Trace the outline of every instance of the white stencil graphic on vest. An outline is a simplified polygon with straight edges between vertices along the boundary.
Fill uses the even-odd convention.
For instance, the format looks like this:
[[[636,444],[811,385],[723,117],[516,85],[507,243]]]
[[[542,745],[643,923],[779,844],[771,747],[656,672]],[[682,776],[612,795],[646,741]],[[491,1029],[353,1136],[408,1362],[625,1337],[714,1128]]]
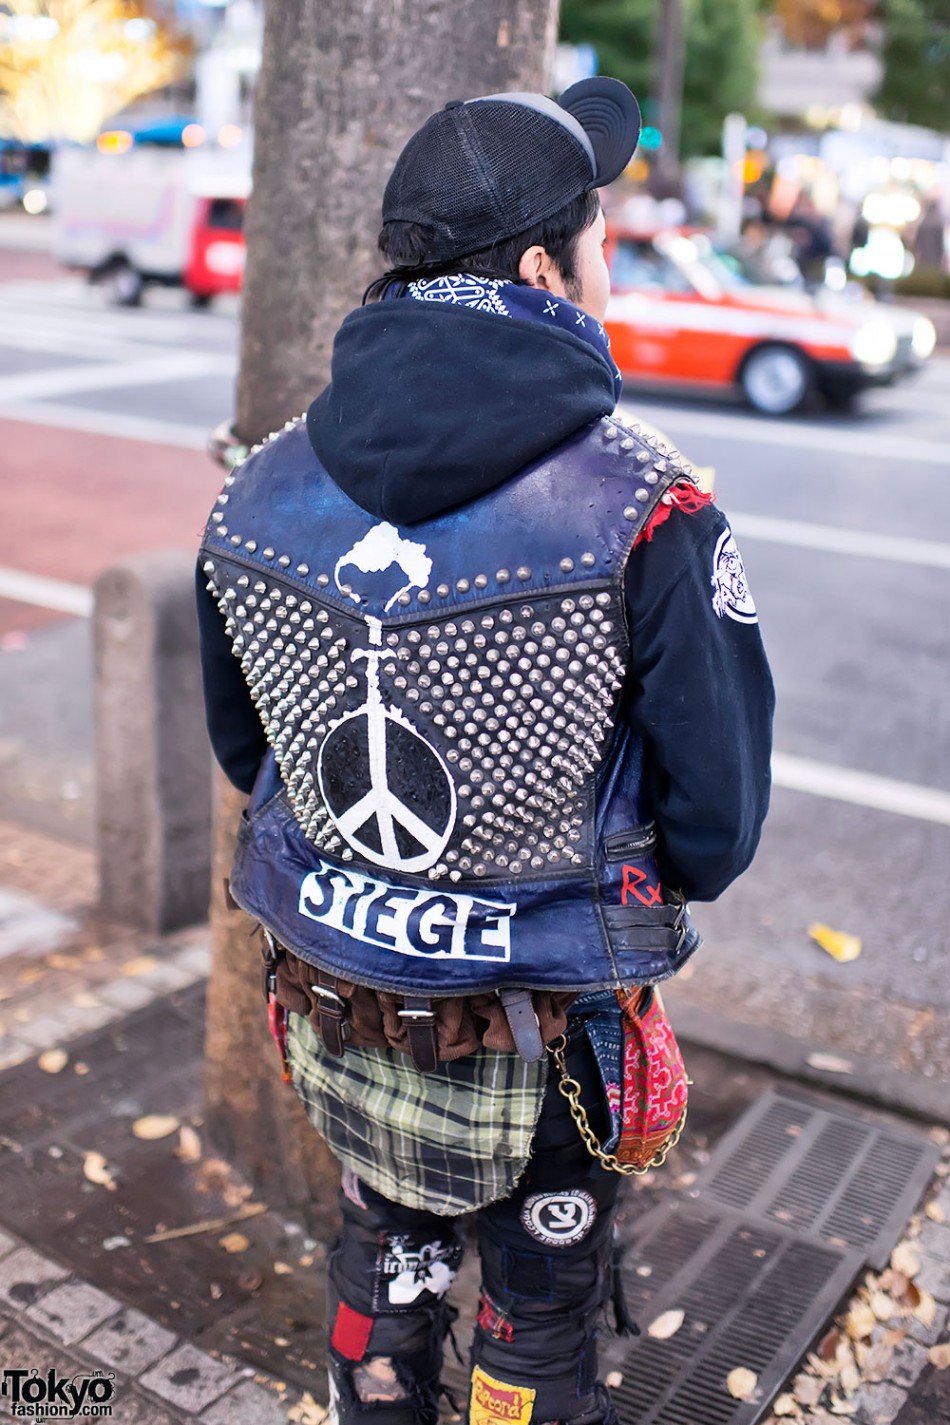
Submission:
[[[711,581],[713,588],[712,607],[719,618],[727,616],[738,622],[750,624],[758,622],[756,610],[747,581],[741,556],[730,529],[726,527],[720,535],[715,548]]]
[[[440,1299],[449,1289],[456,1274],[458,1249],[444,1246],[440,1240],[426,1245],[416,1251],[409,1249],[404,1238],[393,1235],[388,1240],[388,1247],[382,1259],[382,1274],[388,1285],[388,1298],[391,1305],[410,1305],[426,1290]]]
[[[366,702],[333,724],[321,746],[317,768],[320,791],[331,818],[347,843],[373,864],[404,872],[420,872],[435,865],[450,838],[456,819],[456,787],[445,762],[437,750],[401,711],[383,702],[379,672],[383,653],[381,620],[366,614],[368,648],[352,650],[353,667],[364,669],[367,687]],[[384,607],[384,613],[411,588],[426,588],[433,565],[424,545],[403,539],[392,525],[382,522],[339,558],[334,575],[339,590],[359,604],[360,595],[351,582],[341,582],[342,571],[353,568],[368,575],[381,575],[392,569],[398,585]]]

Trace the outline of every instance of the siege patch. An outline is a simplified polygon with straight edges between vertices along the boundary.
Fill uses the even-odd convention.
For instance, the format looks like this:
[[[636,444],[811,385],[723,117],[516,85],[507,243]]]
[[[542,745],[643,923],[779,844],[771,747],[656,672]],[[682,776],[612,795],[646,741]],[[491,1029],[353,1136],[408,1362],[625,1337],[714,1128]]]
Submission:
[[[536,1389],[498,1381],[484,1373],[477,1365],[473,1371],[470,1404],[470,1425],[528,1425],[532,1418]]]
[[[316,867],[303,878],[299,892],[298,913],[360,941],[405,955],[434,959],[454,959],[508,962],[510,958],[510,920],[515,914],[516,904],[492,902],[473,896],[406,887],[398,888],[350,869],[336,868],[318,857]]]
[[[566,1246],[582,1241],[590,1232],[596,1217],[596,1203],[591,1194],[579,1189],[563,1192],[536,1193],[525,1200],[520,1217],[524,1229],[538,1241],[550,1246]]]

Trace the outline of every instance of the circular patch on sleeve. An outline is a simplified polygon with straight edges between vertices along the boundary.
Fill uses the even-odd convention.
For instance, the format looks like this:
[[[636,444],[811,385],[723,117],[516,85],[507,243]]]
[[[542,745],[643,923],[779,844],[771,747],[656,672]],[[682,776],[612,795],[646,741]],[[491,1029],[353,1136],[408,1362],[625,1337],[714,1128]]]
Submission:
[[[715,548],[711,581],[713,589],[712,608],[719,618],[726,616],[741,623],[751,624],[758,622],[757,613],[747,581],[741,556],[728,525],[719,536]]]
[[[596,1203],[591,1194],[579,1189],[535,1194],[526,1199],[521,1214],[521,1222],[527,1232],[538,1241],[550,1246],[566,1246],[582,1241],[590,1232],[596,1217]]]

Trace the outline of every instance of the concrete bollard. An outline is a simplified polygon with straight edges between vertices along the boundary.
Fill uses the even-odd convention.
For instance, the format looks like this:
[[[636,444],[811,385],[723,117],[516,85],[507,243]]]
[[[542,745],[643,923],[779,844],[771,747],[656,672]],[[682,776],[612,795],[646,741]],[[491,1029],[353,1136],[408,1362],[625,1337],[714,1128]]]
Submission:
[[[105,915],[156,934],[205,919],[208,913],[211,834],[211,757],[203,713],[194,591],[194,555],[177,550],[158,550],[131,557],[105,571],[96,582],[94,620],[97,808],[96,827],[101,906]]]

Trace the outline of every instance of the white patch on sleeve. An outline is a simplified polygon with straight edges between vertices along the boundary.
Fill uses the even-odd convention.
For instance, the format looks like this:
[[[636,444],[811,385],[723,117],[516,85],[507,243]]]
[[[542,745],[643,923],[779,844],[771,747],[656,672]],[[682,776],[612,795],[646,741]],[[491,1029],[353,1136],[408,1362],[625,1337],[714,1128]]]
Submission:
[[[727,616],[740,623],[752,624],[758,622],[756,609],[748,585],[741,557],[730,528],[726,527],[718,538],[714,552],[711,582],[713,588],[712,607],[718,617]]]

